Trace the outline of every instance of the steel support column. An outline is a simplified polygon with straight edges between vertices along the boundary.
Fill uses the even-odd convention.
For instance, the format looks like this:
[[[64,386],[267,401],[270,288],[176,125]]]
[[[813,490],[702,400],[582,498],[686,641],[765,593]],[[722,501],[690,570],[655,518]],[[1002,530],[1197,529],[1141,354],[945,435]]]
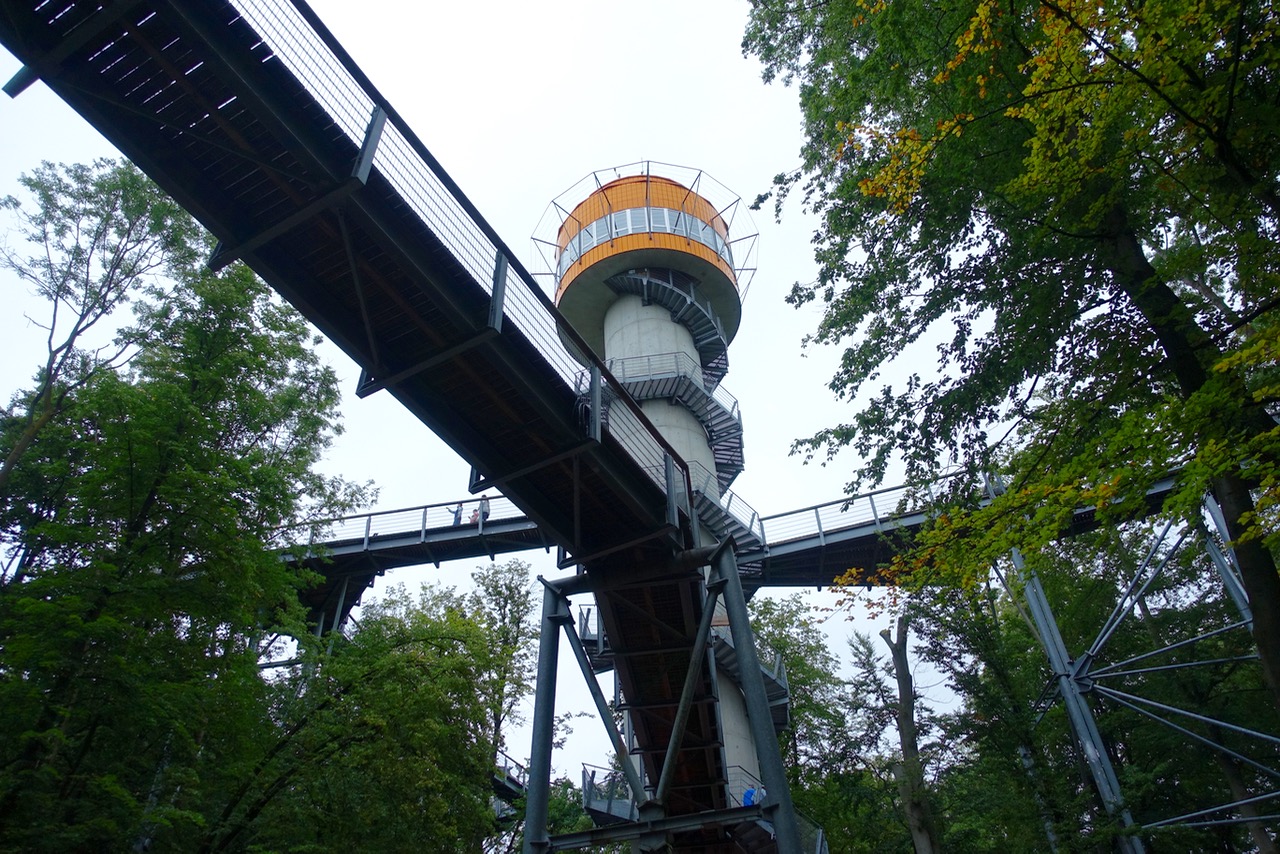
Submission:
[[[336,634],[340,631],[344,614],[344,608],[350,576],[344,576],[340,588],[336,606],[334,610],[334,617],[331,625],[329,642],[326,651],[327,655],[332,653]]]
[[[559,630],[560,625],[571,619],[565,599],[548,585],[544,592],[532,733],[531,757],[526,793],[526,808],[523,853],[531,854],[548,850],[548,833],[547,826],[553,740]]]
[[[738,657],[741,685],[746,702],[750,732],[755,743],[762,781],[767,791],[766,811],[771,811],[779,854],[800,854],[799,829],[772,720],[771,713],[742,586],[730,539],[723,543],[711,559],[711,566],[726,582],[723,596],[729,619],[731,634]]]
[[[612,713],[596,679],[585,649],[572,621],[572,619],[561,623],[597,710],[598,714],[608,733],[616,755],[616,759],[630,787],[632,800],[639,809],[641,793],[645,790],[637,770],[629,758],[629,752],[625,741],[615,723]],[[566,598],[562,603],[565,614],[569,612],[568,602]],[[553,586],[547,584],[548,595],[554,592]]]
[[[1204,538],[1206,549],[1219,573],[1226,589],[1244,619],[1248,624],[1248,630],[1252,632],[1252,614],[1247,595],[1243,587],[1234,550],[1230,545],[1230,538],[1221,509],[1213,495],[1210,493],[1205,496],[1203,503],[1225,548],[1220,548],[1211,536],[1205,531]]]
[[[1075,679],[1075,667],[1069,656],[1039,578],[1034,572],[1027,573],[1019,550],[1013,549],[1012,556],[1014,567],[1023,580],[1027,604],[1051,665],[1056,683],[1066,709],[1073,734],[1084,755],[1088,768],[1108,814],[1119,819],[1125,829],[1135,828],[1135,823],[1124,803],[1119,783],[1081,686]],[[1122,835],[1118,840],[1119,849],[1127,854],[1142,854],[1146,850],[1138,836]]]

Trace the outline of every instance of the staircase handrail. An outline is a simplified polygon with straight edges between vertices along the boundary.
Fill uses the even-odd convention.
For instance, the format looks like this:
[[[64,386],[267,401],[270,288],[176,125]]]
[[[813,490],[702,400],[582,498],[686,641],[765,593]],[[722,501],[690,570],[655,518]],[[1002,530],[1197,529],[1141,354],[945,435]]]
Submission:
[[[717,475],[697,461],[689,461],[688,464],[694,492],[710,497],[719,496],[717,500],[719,507],[755,536],[763,546],[765,542],[765,530],[762,517],[744,500],[730,489],[719,490]]]

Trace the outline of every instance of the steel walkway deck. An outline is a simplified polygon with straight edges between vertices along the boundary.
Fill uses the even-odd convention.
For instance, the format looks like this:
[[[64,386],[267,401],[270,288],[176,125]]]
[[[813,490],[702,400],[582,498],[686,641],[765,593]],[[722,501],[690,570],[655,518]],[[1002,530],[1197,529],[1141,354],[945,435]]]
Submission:
[[[388,570],[464,558],[475,558],[551,547],[551,542],[513,504],[499,497],[492,502],[493,512],[489,523],[452,526],[452,502],[388,511],[378,511],[324,523],[307,534],[314,552],[311,567],[326,577],[326,583],[309,592],[306,602],[312,609],[312,620],[341,618],[355,603],[362,591]],[[899,486],[760,518],[734,519],[736,528],[753,530],[756,536],[736,556],[748,592],[763,587],[825,587],[851,567],[865,570],[861,580],[870,585],[880,584],[874,569],[887,563],[928,518],[924,510],[909,505],[907,488]],[[1157,483],[1147,494],[1148,510],[1158,510],[1174,484],[1172,476]],[[1067,533],[1074,534],[1094,528],[1096,511],[1090,507],[1077,510]],[[729,519],[735,505],[727,502],[719,514]],[[286,532],[281,541],[307,542],[306,537],[290,540]],[[345,578],[347,595],[339,595]]]

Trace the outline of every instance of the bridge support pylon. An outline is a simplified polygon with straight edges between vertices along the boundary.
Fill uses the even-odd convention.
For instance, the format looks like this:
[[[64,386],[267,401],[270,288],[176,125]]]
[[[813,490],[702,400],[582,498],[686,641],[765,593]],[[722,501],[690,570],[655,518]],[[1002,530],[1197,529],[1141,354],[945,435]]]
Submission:
[[[585,573],[558,581],[543,581],[544,597],[525,822],[524,854],[568,850],[611,842],[631,841],[636,852],[674,851],[692,833],[704,833],[703,840],[720,839],[734,850],[756,850],[797,854],[803,850],[799,824],[790,795],[774,724],[776,697],[771,700],[756,648],[731,540],[715,548],[697,550],[705,568],[700,620],[688,649],[689,667],[673,714],[669,743],[646,746],[665,758],[648,777],[613,719],[614,715],[595,678],[596,670],[570,613],[570,595],[591,590]],[[624,778],[632,798],[630,818],[588,831],[551,836],[548,824],[559,636],[562,631],[571,647],[614,750],[614,772]],[[766,798],[761,802],[738,807],[729,792],[728,761],[721,749],[724,777],[719,784],[722,808],[688,814],[672,809],[670,797],[687,731],[686,726],[702,681],[715,670],[713,622],[726,622],[732,649],[737,661],[733,676],[745,701],[750,736]]]

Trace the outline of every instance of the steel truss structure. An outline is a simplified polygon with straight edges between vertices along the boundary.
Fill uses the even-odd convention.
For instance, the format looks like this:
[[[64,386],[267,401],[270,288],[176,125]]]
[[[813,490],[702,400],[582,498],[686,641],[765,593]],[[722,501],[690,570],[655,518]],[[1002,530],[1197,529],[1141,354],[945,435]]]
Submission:
[[[570,595],[592,592],[592,583],[586,573],[557,581],[542,580],[544,594],[525,823],[525,853],[569,850],[612,842],[632,841],[638,851],[666,851],[673,835],[685,831],[724,828],[726,840],[749,824],[767,823],[778,852],[825,852],[820,833],[813,846],[804,848],[773,724],[773,716],[750,623],[732,540],[690,556],[706,567],[703,606],[658,780],[645,780],[630,758],[628,747],[614,720],[613,713],[596,680],[590,657],[576,628],[570,607]],[[668,815],[666,808],[675,778],[676,761],[687,726],[700,676],[711,656],[711,631],[717,603],[723,604],[739,662],[738,678],[747,703],[748,720],[760,767],[761,781],[772,796],[766,803],[681,815]],[[637,818],[583,832],[550,837],[547,831],[559,635],[563,631],[615,750],[615,761],[625,778]]]
[[[994,575],[1016,606],[1046,653],[1053,677],[1041,699],[1062,701],[1073,737],[1106,813],[1124,829],[1116,844],[1128,854],[1145,852],[1143,839],[1163,829],[1280,821],[1275,805],[1280,796],[1280,762],[1263,762],[1224,742],[1226,733],[1280,757],[1280,739],[1276,735],[1142,695],[1144,683],[1154,676],[1213,667],[1236,666],[1259,660],[1256,653],[1204,658],[1195,657],[1195,647],[1231,634],[1251,631],[1252,619],[1231,549],[1227,545],[1220,513],[1212,498],[1205,498],[1204,514],[1213,524],[1216,537],[1201,519],[1165,521],[1151,538],[1146,554],[1120,590],[1114,607],[1086,648],[1073,655],[1063,638],[1042,582],[1016,549],[1009,555],[1010,573],[994,567]],[[1135,820],[1123,795],[1121,783],[1094,714],[1102,704],[1126,710],[1175,731],[1200,746],[1245,766],[1270,783],[1269,790],[1186,813],[1142,822]],[[1213,567],[1232,611],[1219,625],[1110,662],[1107,657],[1108,645],[1135,612],[1146,613],[1148,595],[1154,592],[1172,562],[1198,545]],[[1058,850],[1051,827],[1047,832],[1052,850]],[[1271,804],[1272,812],[1261,815],[1256,808]],[[1116,686],[1124,680],[1137,685],[1126,690]],[[1030,757],[1024,753],[1024,762],[1030,771]]]

